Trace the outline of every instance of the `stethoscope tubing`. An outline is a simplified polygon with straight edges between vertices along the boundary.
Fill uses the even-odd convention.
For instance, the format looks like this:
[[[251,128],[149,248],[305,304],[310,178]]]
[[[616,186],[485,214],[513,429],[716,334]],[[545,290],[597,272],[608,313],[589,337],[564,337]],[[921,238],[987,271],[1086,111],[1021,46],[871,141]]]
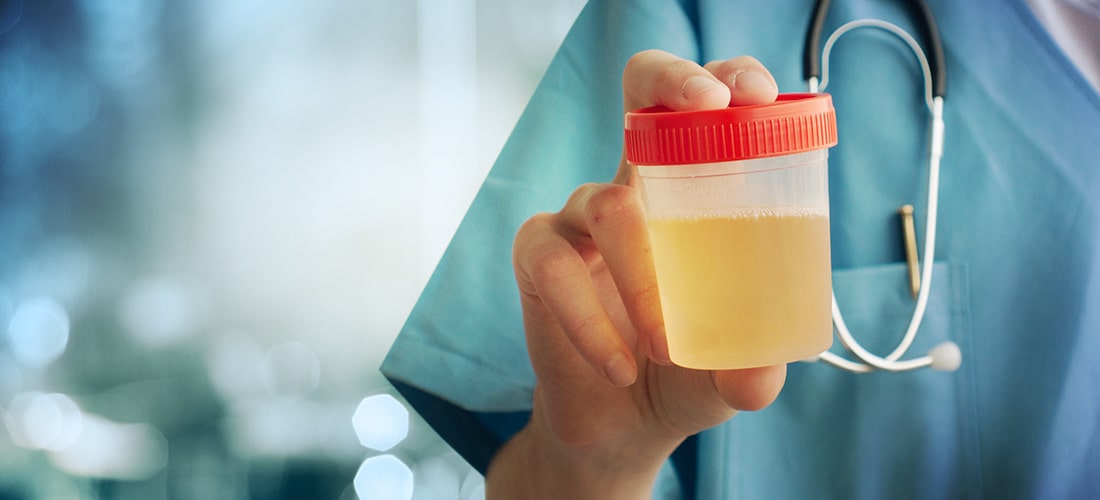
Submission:
[[[931,96],[946,97],[947,79],[943,44],[935,17],[925,0],[911,0],[913,4],[919,12],[919,18],[922,24],[923,34],[928,48],[927,59],[930,68]],[[825,56],[819,57],[821,53],[819,44],[832,0],[816,0],[804,43],[803,64],[803,81],[821,80]]]
[[[943,65],[943,49],[936,25],[930,9],[923,0],[915,1],[921,12],[928,42],[931,47],[931,58],[927,57],[916,40],[897,25],[874,19],[863,19],[846,23],[828,37],[820,60],[816,57],[819,41],[830,2],[826,0],[818,0],[808,32],[804,60],[804,75],[811,92],[823,91],[828,84],[828,61],[833,46],[842,35],[852,30],[862,28],[877,28],[894,34],[907,44],[920,62],[925,84],[925,101],[931,115],[931,129],[929,149],[929,190],[926,208],[924,252],[917,302],[903,338],[889,355],[881,357],[865,349],[852,335],[845,322],[834,293],[831,298],[833,322],[838,340],[858,361],[849,360],[828,350],[816,358],[848,371],[862,373],[878,370],[897,372],[929,367],[940,370],[951,371],[957,368],[961,359],[958,347],[952,342],[945,342],[938,345],[927,355],[907,360],[901,360],[913,343],[926,311],[931,289],[935,252],[939,186],[939,173],[943,150],[943,110],[946,75]]]

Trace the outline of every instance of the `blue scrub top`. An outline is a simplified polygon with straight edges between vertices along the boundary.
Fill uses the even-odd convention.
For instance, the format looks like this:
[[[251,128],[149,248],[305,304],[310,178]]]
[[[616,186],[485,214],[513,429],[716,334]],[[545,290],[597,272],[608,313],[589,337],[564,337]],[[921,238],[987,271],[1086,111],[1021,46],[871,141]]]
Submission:
[[[852,374],[821,364],[793,363],[781,396],[766,410],[744,414],[691,440],[674,456],[680,487],[658,486],[656,496],[666,498],[1100,498],[1100,191],[1100,98],[1033,16],[1023,0],[930,0],[944,40],[948,78],[938,240],[929,309],[911,353],[916,355],[947,339],[959,344],[964,359],[959,371]],[[638,51],[656,47],[701,62],[751,53],[771,70],[783,92],[800,91],[802,46],[812,6],[809,0],[593,1],[587,5],[552,63],[384,363],[381,370],[444,437],[482,472],[496,448],[525,422],[535,382],[525,348],[522,320],[510,259],[514,232],[531,214],[559,209],[577,185],[612,179],[622,147],[621,73],[627,59]],[[906,203],[916,206],[918,237],[922,237],[927,189],[927,115],[919,66],[901,42],[878,31],[859,30],[844,37],[833,51],[829,88],[837,108],[840,144],[829,152],[834,290],[849,327],[867,348],[884,355],[899,341],[912,313],[897,208]],[[824,33],[849,20],[875,16],[920,34],[903,1],[841,0],[833,2]]]

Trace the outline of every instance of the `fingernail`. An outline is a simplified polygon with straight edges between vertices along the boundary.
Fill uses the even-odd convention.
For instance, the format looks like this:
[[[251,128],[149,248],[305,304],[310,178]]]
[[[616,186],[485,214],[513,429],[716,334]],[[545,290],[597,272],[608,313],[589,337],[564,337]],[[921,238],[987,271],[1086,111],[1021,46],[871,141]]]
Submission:
[[[631,385],[635,381],[637,368],[622,353],[618,353],[604,366],[605,375],[612,384],[618,387],[623,387]]]
[[[722,84],[712,79],[700,76],[693,76],[684,82],[681,90],[684,97],[689,100],[705,92],[721,87]]]
[[[735,74],[733,80],[733,86],[735,90],[744,93],[755,93],[765,91],[774,91],[776,88],[775,84],[766,76],[757,71],[748,70]]]
[[[654,358],[654,361],[663,365],[672,365],[667,346],[667,342],[655,336],[652,337],[650,342],[651,350],[651,354]]]

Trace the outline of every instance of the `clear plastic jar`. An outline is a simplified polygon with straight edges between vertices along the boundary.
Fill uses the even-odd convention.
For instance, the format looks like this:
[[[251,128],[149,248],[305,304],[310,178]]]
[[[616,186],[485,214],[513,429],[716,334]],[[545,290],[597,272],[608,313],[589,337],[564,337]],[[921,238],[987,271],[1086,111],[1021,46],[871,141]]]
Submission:
[[[835,114],[828,94],[781,94],[775,103],[695,112],[675,112],[660,108],[647,108],[626,114],[626,159],[635,166],[640,180],[671,360],[681,366],[700,369],[729,369],[773,365],[809,358],[828,349],[832,341],[827,148],[837,144]]]

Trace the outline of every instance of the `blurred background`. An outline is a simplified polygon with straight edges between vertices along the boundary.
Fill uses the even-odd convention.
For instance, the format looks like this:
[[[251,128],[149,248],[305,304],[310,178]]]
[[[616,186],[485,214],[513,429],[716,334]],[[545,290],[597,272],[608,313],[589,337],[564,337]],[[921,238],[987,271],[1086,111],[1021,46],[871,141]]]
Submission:
[[[119,499],[197,498],[482,499],[484,482],[413,413],[378,373],[378,366],[557,47],[582,5],[582,0],[266,0],[169,2],[162,0],[0,0],[0,499]]]

